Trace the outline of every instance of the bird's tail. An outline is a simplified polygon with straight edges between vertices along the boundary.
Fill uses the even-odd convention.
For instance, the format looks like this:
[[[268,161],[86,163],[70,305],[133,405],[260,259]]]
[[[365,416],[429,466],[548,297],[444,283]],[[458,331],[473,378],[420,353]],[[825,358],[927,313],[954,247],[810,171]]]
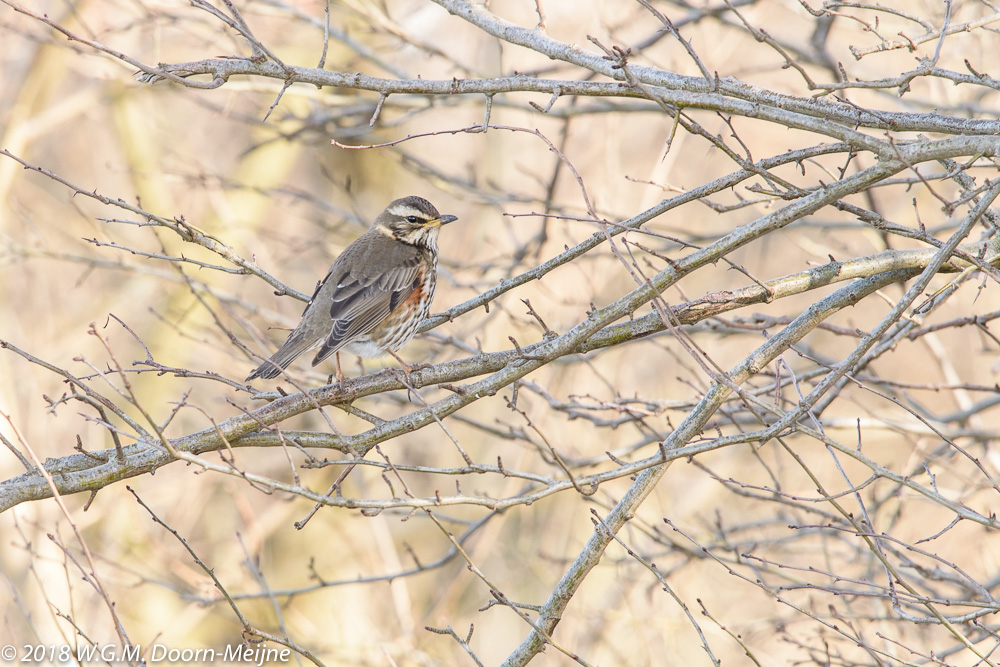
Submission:
[[[300,355],[311,347],[306,337],[294,331],[287,341],[267,360],[250,373],[245,382],[249,382],[256,378],[272,379],[276,377]]]

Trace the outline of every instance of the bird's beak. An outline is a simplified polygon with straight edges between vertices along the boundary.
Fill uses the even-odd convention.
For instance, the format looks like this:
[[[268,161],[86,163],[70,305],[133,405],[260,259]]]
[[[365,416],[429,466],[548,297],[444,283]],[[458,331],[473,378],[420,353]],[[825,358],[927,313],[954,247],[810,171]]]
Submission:
[[[457,220],[457,216],[451,215],[444,215],[428,223],[434,226],[442,226],[448,224]]]

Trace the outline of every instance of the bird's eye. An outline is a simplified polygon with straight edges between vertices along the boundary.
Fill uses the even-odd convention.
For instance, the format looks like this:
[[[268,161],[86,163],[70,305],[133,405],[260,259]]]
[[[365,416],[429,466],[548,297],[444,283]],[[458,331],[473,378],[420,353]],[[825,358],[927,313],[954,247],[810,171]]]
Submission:
[[[416,224],[422,221],[416,216],[411,215],[406,217],[406,221],[412,224]]]

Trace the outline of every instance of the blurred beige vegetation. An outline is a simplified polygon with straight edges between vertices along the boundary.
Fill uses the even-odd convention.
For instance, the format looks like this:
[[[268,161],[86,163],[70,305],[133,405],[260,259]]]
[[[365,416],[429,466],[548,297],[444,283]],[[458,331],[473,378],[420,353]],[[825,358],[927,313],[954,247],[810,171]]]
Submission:
[[[381,105],[373,90],[282,82],[265,76],[234,76],[213,90],[137,80],[136,67],[64,34],[0,3],[0,150],[0,270],[0,340],[78,377],[142,425],[180,439],[298,392],[326,385],[335,366],[298,359],[285,379],[242,385],[259,358],[275,351],[304,308],[260,277],[260,271],[307,295],[339,252],[394,198],[416,193],[460,220],[443,230],[435,312],[448,311],[661,203],[741,168],[718,144],[754,161],[837,139],[693,102],[683,111],[705,134],[679,127],[664,106],[644,98],[515,91],[492,95],[487,132],[454,132],[484,123],[486,94],[390,94]],[[384,441],[347,475],[339,494],[382,504],[377,512],[316,504],[305,495],[245,480],[243,471],[323,495],[346,469],[344,452],[295,446],[219,446],[198,456],[228,473],[181,460],[87,493],[21,502],[0,513],[0,644],[132,644],[216,648],[270,634],[326,665],[499,665],[527,639],[532,621],[614,507],[633,491],[640,471],[495,510],[462,498],[508,499],[651,458],[718,380],[812,305],[846,282],[762,302],[582,354],[564,353],[445,418]],[[996,339],[990,324],[1000,310],[995,274],[973,270],[934,276],[923,295],[950,286],[925,314],[909,309],[877,344],[878,359],[854,370],[780,436],[707,450],[673,462],[587,575],[533,665],[997,664],[1000,552]],[[774,96],[816,96],[779,47],[817,82],[839,81],[818,55],[842,64],[851,82],[897,77],[936,53],[940,70],[1000,76],[1000,9],[986,2],[827,3],[833,22],[820,50],[814,36],[819,19],[794,1],[726,2],[650,2],[673,21],[710,74],[759,87],[761,109]],[[845,150],[785,164],[673,209],[529,281],[422,334],[400,353],[408,363],[442,364],[543,342],[544,330],[523,301],[560,337],[689,254],[823,187],[885,161],[859,145],[848,167]],[[974,206],[954,175],[996,180],[996,156],[975,148],[955,156],[962,172],[929,161],[843,199],[913,233],[886,231],[830,204],[686,273],[661,295],[670,307],[838,261],[946,243]],[[331,5],[326,71],[423,82],[500,78],[609,82],[607,77],[497,38],[434,2],[345,0]],[[796,407],[903,298],[919,270],[839,311],[749,378],[681,447],[762,429]],[[27,11],[150,66],[249,55],[247,41],[196,2],[24,2]],[[13,449],[45,461],[115,447],[103,415],[70,393],[64,377],[10,350],[0,350],[0,485],[26,472]],[[599,57],[601,46],[635,47],[626,63],[699,78],[698,64],[642,2],[493,0],[491,15],[535,32]],[[274,424],[283,431],[361,434],[456,394],[463,380],[401,389],[397,363],[344,357],[348,378],[381,372],[386,385],[344,406],[330,401]],[[996,120],[997,82],[971,85],[928,74],[899,87],[839,90],[818,100],[873,110]],[[258,41],[286,65],[315,68],[324,50],[324,2],[234,1]],[[118,199],[169,221],[183,219],[254,266],[252,272],[113,202]],[[857,59],[849,51],[923,32],[912,16],[939,30],[947,9],[961,32]],[[948,138],[949,133],[845,127],[894,145]],[[963,243],[984,243],[995,226],[984,217]],[[228,603],[173,530],[233,596]],[[428,512],[407,499],[457,498]],[[112,417],[124,445],[136,445],[125,421]],[[739,17],[775,42],[757,41]],[[646,299],[633,318],[654,313]],[[147,350],[163,372],[144,365]]]

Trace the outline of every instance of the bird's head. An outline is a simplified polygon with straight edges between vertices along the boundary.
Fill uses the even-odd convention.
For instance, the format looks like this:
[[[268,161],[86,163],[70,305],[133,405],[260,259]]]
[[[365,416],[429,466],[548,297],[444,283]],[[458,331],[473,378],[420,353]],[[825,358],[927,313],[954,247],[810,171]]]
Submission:
[[[455,215],[441,215],[430,202],[418,196],[410,196],[395,200],[375,219],[376,230],[406,244],[430,247],[434,247],[441,226],[457,220]]]

